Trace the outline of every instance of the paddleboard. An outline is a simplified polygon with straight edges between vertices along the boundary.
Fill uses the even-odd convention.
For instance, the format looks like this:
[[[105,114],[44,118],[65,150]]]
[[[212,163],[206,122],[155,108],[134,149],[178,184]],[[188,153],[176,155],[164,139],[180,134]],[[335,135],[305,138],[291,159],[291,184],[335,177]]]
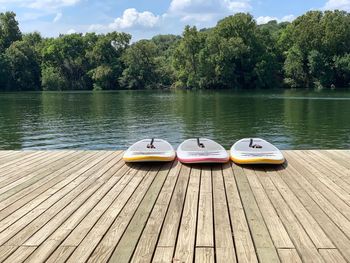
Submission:
[[[176,155],[174,150],[172,146],[166,141],[161,139],[145,139],[140,141],[139,141],[132,145],[124,154],[123,158],[125,162],[160,162],[173,161]]]
[[[285,160],[283,155],[280,150],[270,143],[262,139],[258,138],[245,138],[235,143],[232,147],[230,151],[231,160],[236,163],[241,164],[282,164]]]
[[[180,144],[177,150],[177,155],[180,162],[185,163],[224,163],[228,161],[229,157],[227,151],[219,144],[212,140],[204,138],[200,138],[196,139],[189,139]]]

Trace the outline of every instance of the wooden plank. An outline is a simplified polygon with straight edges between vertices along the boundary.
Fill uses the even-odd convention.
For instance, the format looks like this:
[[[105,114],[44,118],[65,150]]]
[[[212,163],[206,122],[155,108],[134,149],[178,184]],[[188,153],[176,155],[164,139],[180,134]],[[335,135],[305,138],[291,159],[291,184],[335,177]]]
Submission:
[[[99,204],[96,211],[91,211],[73,230],[66,239],[63,244],[65,246],[78,246],[85,237],[93,227],[97,228],[104,228],[106,232],[109,226],[112,222],[113,218],[117,217],[123,207],[140,183],[142,181],[149,171],[149,168],[138,166],[128,172],[127,177],[131,177],[129,183],[124,187],[119,195],[110,204],[104,202]]]
[[[280,218],[276,212],[275,209],[270,201],[263,188],[259,181],[255,175],[255,170],[248,168],[243,170],[246,175],[251,188],[258,206],[263,217],[272,239],[276,248],[295,248]],[[257,175],[260,177],[266,175],[265,173],[261,173]]]
[[[333,152],[338,155],[341,155],[344,160],[347,161],[349,160],[350,156],[350,151],[348,150],[328,150],[328,152]]]
[[[89,262],[104,262],[108,260],[111,256],[120,239],[121,239],[128,224],[132,217],[133,219],[131,227],[128,233],[132,233],[136,232],[134,227],[132,225],[135,225],[137,222],[138,215],[133,216],[138,206],[140,203],[143,196],[147,191],[150,184],[150,179],[153,179],[155,177],[156,173],[153,171],[151,176],[147,176],[148,183],[135,195],[133,195],[131,199],[117,218],[104,237],[98,245],[90,257]],[[129,239],[125,239],[124,243],[125,242],[129,242]],[[132,244],[131,248],[137,245],[136,244]],[[127,259],[132,255],[127,254]],[[128,246],[123,245],[124,249]],[[142,213],[142,209],[138,211]],[[129,248],[125,250],[130,251]],[[127,238],[127,232],[125,232]],[[115,257],[115,253],[114,255],[111,257]],[[164,175],[159,175],[162,177]]]
[[[70,193],[60,200],[54,205],[46,210],[43,214],[36,218],[22,230],[14,236],[7,242],[8,244],[21,245],[36,232],[42,227],[44,226],[44,231],[33,237],[33,239],[26,245],[36,245],[41,243],[46,238],[48,234],[52,233],[56,223],[59,224],[63,221],[78,208],[98,190],[102,185],[104,183],[93,178],[95,176],[93,167],[89,172],[90,172],[91,177],[82,184],[80,186],[83,191],[79,191],[79,187],[76,188]],[[105,172],[107,172],[114,163],[110,163],[111,159],[117,155],[116,153],[111,154],[109,153],[99,164],[99,171],[101,171],[100,176],[107,177],[112,176]]]
[[[108,260],[114,249],[142,199],[156,176],[159,168],[153,167],[148,174],[148,168],[144,171],[140,170],[133,179],[128,186],[98,221],[91,230],[86,228],[84,225],[84,221],[80,224],[62,244],[62,246],[66,246],[79,245],[67,262],[85,262],[89,257],[94,258],[97,253],[100,261]],[[88,234],[84,237],[78,229],[82,229],[84,233],[88,232]]]
[[[197,220],[197,214],[199,193],[200,179],[201,175],[201,171],[200,167],[194,166],[191,170],[189,182],[181,220],[178,236],[175,250],[174,261],[185,262],[193,262],[194,258],[195,248],[196,228]]]
[[[22,262],[37,248],[35,247],[19,247],[16,251],[9,256],[4,262],[5,263]]]
[[[0,151],[0,184],[3,192],[0,196],[0,261],[53,262],[103,262],[110,261],[155,262],[235,262],[258,262],[299,262],[304,261],[345,262],[350,261],[350,192],[341,183],[348,180],[350,151],[284,151],[288,164],[281,170],[255,168],[251,170],[227,163],[223,167],[199,165],[192,168],[177,163],[158,173],[159,166],[153,165],[151,169],[136,165],[128,166],[121,160],[122,152],[92,151],[73,151],[51,152],[38,151],[25,153]],[[282,227],[289,239],[284,245],[272,238],[279,235]],[[12,190],[23,184],[28,184],[23,188],[17,188],[18,192]],[[198,228],[206,232],[198,236]],[[2,157],[8,161],[2,163]]]
[[[274,206],[295,246],[301,255],[303,261],[318,262],[323,262],[321,257],[312,241],[305,231],[303,227],[298,220],[281,195],[278,190],[272,182],[270,178],[266,176],[262,177],[257,177],[263,186],[269,198]]]
[[[18,173],[13,173],[13,176],[9,177],[0,183],[4,186],[0,190],[0,200],[4,200],[10,197],[10,196],[35,183],[35,178],[39,179],[37,180],[43,179],[48,175],[49,175],[54,171],[55,167],[61,167],[66,164],[68,160],[74,156],[74,152],[69,154],[65,154],[61,153],[60,155],[55,155],[44,164],[43,169],[38,168],[38,170],[33,172],[29,171],[24,173],[20,168]]]
[[[156,253],[152,261],[152,263],[172,263],[174,262],[173,258],[174,248],[172,247],[157,247]]]
[[[10,155],[12,155],[16,154],[16,151],[10,150],[0,150],[0,161],[4,158]]]
[[[198,217],[197,228],[196,247],[214,247],[214,240],[213,217],[213,209],[212,186],[212,174],[210,166],[203,166],[202,171],[201,179],[199,200],[198,207]]]
[[[223,174],[228,205],[230,218],[231,220],[231,225],[233,233],[234,241],[237,257],[238,262],[258,262],[257,255],[256,255],[254,246],[245,214],[243,207],[242,202],[234,176],[232,172],[231,165],[228,163],[223,165]]]
[[[345,263],[347,262],[342,256],[339,252],[338,249],[320,249],[319,252],[327,263]]]
[[[170,202],[181,168],[181,163],[175,160],[174,164],[169,173],[159,196],[153,209],[149,219],[135,250],[132,260],[132,262],[151,262],[153,255],[155,249],[157,244],[158,239]],[[170,261],[173,255],[172,248],[171,250]],[[166,249],[161,251],[166,252],[170,250]],[[165,257],[168,253],[164,253]]]
[[[55,152],[47,152],[49,153],[41,152],[32,158],[26,160],[20,163],[17,163],[8,167],[7,169],[1,169],[1,182],[9,180],[11,183],[11,180],[22,179],[20,178],[25,177],[32,172],[38,172],[42,169],[47,169],[51,162],[55,161],[58,157],[67,155],[67,152],[61,151]]]
[[[84,181],[80,184],[75,184],[74,181],[67,187],[53,195],[48,199],[32,210],[27,214],[19,219],[16,217],[9,217],[9,223],[0,225],[1,228],[7,228],[0,234],[0,244],[4,244],[6,242],[11,238],[11,242],[17,244],[17,242],[23,242],[22,236],[23,232],[18,235],[13,236],[23,229],[34,220],[49,220],[50,216],[56,214],[83,191],[96,181],[91,178]],[[104,165],[103,160],[111,153],[105,153],[95,160],[95,162],[91,162],[89,169],[96,165],[97,163],[99,167]],[[9,226],[10,222],[13,224]],[[40,216],[43,214],[42,218]]]
[[[0,164],[0,169],[3,173],[3,171],[7,171],[8,168],[14,168],[12,167],[17,165],[15,164],[20,164],[25,162],[29,159],[36,157],[34,156],[39,156],[45,153],[43,152],[38,151],[34,151],[27,154],[26,154],[22,156],[17,158],[17,156],[11,161],[3,163]]]
[[[47,176],[47,173],[41,173],[43,174],[37,173],[34,174],[28,178],[23,178],[16,181],[14,185],[10,184],[10,189],[6,189],[6,192],[2,192],[2,193],[0,196],[0,200],[4,200],[11,196],[12,195],[38,182],[43,179]],[[9,187],[8,185],[7,188]]]
[[[102,183],[96,183],[91,185],[85,185],[83,184],[76,188],[73,194],[66,195],[65,198],[60,200],[59,205],[55,205],[46,210],[45,212],[30,223],[24,228],[10,238],[6,243],[6,245],[21,245],[28,239],[36,232],[58,214],[64,208],[67,203],[69,208],[74,209],[87,200],[95,191],[101,187]],[[65,205],[60,201],[63,200]],[[8,238],[7,234],[5,237]]]
[[[344,156],[342,151],[333,151],[331,152],[323,150],[309,150],[308,153],[319,159],[322,163],[323,161],[325,166],[326,163],[328,167],[332,169],[332,170],[337,176],[341,177],[346,176],[350,176],[350,172],[349,168],[350,166],[349,161],[349,157],[345,155]]]
[[[253,194],[246,176],[241,167],[234,164],[232,164],[232,168],[234,173],[238,188],[240,193],[243,206],[246,215],[249,228],[251,232],[257,255],[260,262],[280,262],[276,249],[274,246],[273,242],[262,216]]]
[[[288,170],[279,170],[278,172],[280,176],[288,185],[293,191],[306,208],[313,216],[335,245],[344,253],[344,257],[350,260],[350,249],[346,249],[350,247],[350,241],[344,233],[331,219],[334,216],[327,215],[324,211],[328,204],[322,202],[322,195],[318,192],[313,189],[311,184],[306,181],[302,180],[303,178],[301,174],[291,169],[293,168],[289,165]]]
[[[278,249],[278,253],[281,261],[283,263],[302,263],[302,261],[298,254],[296,249]]]
[[[46,224],[25,242],[24,245],[29,246],[38,246],[56,230],[58,226],[64,223],[61,233],[70,229],[77,224],[76,221],[80,221],[80,219],[84,218],[86,214],[94,208],[99,201],[103,199],[108,192],[117,184],[124,174],[128,171],[129,167],[123,164],[125,163],[120,161],[119,165],[116,165],[121,158],[122,157],[117,155],[116,158],[114,158],[102,167],[103,174],[102,178],[107,181],[95,192],[89,198],[86,202],[82,203],[78,202],[75,200],[68,206],[62,210]],[[117,171],[122,168],[120,176],[114,176]],[[63,221],[69,218],[70,219],[69,223]],[[115,196],[113,195],[119,191],[115,191],[110,195]],[[98,183],[102,180],[97,180]],[[115,170],[111,168],[117,168]],[[74,205],[78,205],[75,207]]]
[[[133,169],[124,175],[128,168],[122,169],[128,166],[123,166],[123,168],[119,171],[117,176],[112,176],[112,180],[110,182],[114,181],[113,179],[117,180],[121,179],[114,186],[103,198],[96,196],[97,192],[92,196],[90,198],[89,202],[87,202],[78,209],[64,223],[57,228],[53,234],[48,237],[46,241],[40,240],[41,236],[39,233],[44,231],[45,227],[40,230],[33,235],[25,244],[36,244],[36,242],[33,242],[33,238],[38,237],[39,241],[43,242],[38,247],[36,251],[31,255],[27,261],[28,262],[45,261],[57,248],[62,242],[74,229],[85,217],[89,213],[93,213],[101,215],[109,206],[121,192],[127,184],[133,177],[137,170]],[[99,203],[96,206],[90,207],[94,205],[94,200]],[[48,234],[44,232],[43,235],[47,236]]]
[[[0,170],[5,170],[7,166],[12,166],[13,164],[14,163],[10,164],[15,160],[20,162],[22,158],[34,153],[35,152],[19,151],[6,151],[2,153],[4,154],[4,156],[0,158]]]
[[[85,155],[80,155],[70,156],[72,159],[66,162],[64,170],[60,169],[57,170],[48,176],[38,184],[34,184],[0,202],[0,221],[7,217],[14,212],[20,213],[19,212],[20,209],[30,202],[31,207],[34,207],[34,203],[40,203],[47,198],[53,194],[51,190],[50,193],[46,193],[50,187],[56,186],[60,185],[62,181],[66,181],[68,183],[69,180],[64,175],[69,174],[74,175],[75,170],[79,167],[79,164],[83,164],[88,162],[93,156],[89,156],[84,154]],[[70,176],[72,182],[74,177]]]
[[[61,263],[66,262],[69,257],[73,252],[75,249],[75,247],[69,246],[63,246],[65,247],[60,247],[56,249],[52,255],[44,262],[49,263]]]
[[[345,155],[342,151],[338,151],[332,150],[333,151],[326,150],[328,151],[320,151],[320,153],[330,158],[339,165],[346,169],[350,170],[350,157]]]
[[[17,248],[17,246],[0,246],[0,262],[2,262],[12,254]]]
[[[216,262],[236,262],[236,258],[235,249],[233,241],[233,238],[229,215],[228,206],[226,198],[226,194],[223,179],[223,174],[221,165],[213,166],[212,170],[213,190],[214,217],[215,246],[215,250]]]
[[[307,210],[295,195],[290,189],[286,183],[282,180],[274,170],[267,173],[264,171],[260,171],[256,170],[256,173],[259,178],[262,179],[263,175],[267,175],[268,179],[272,182],[283,198],[286,203],[289,207],[295,216],[301,224],[308,235],[317,248],[335,248],[334,244],[331,241],[324,232],[318,223]]]
[[[214,249],[209,247],[196,247],[195,256],[195,262],[198,263],[214,263],[215,261]]]
[[[309,171],[307,166],[300,161],[295,158],[295,155],[289,152],[285,154],[288,159],[289,163],[287,171],[289,171],[294,174],[297,174],[303,182],[307,185],[311,185],[317,190],[315,191],[320,193],[334,206],[350,221],[350,206],[346,203],[338,195],[318,179],[316,175]]]
[[[309,164],[309,162],[302,162],[302,166],[304,166],[307,170],[327,187],[342,199],[348,204],[350,204],[350,194],[330,178],[326,175],[315,168],[319,164]],[[289,154],[293,154],[295,158],[295,159],[302,160],[306,158],[305,155],[301,154],[297,151],[292,151],[294,152]],[[339,179],[338,182],[339,184]]]
[[[42,169],[47,170],[50,164],[58,160],[63,157],[67,156],[67,152],[55,152],[46,154],[44,153],[35,159],[29,159],[26,163],[22,164],[22,163],[15,166],[11,166],[11,169],[5,173],[4,173],[3,169],[0,178],[1,186],[0,190],[0,194],[4,192],[3,188],[8,185],[17,181],[17,184],[24,181],[26,177],[32,173],[40,173]],[[72,154],[73,152],[68,153]]]
[[[327,173],[327,175],[335,176],[344,189],[349,191],[350,193],[350,170],[346,168],[341,166],[336,162],[332,160],[329,156],[322,155],[319,151],[311,150],[306,152],[312,159],[322,164],[318,167],[323,168],[324,168],[323,171]]]
[[[113,262],[118,261],[125,262],[129,262],[132,256],[142,232],[148,219],[156,200],[165,181],[171,167],[172,167],[172,163],[168,163],[160,169],[158,173],[136,211],[118,244],[111,256],[109,260]],[[101,262],[101,258],[97,257],[95,258]]]
[[[190,169],[187,165],[183,165],[179,174],[177,183],[175,187],[174,191],[165,219],[157,245],[153,260],[157,262],[163,260],[165,255],[171,255],[171,262],[174,252],[177,238],[178,230],[180,223],[183,206],[185,199],[188,183],[189,179]],[[168,251],[164,254],[163,247],[167,247],[167,250],[172,250],[172,254]]]
[[[0,212],[2,223],[0,227],[0,231],[4,230],[9,224],[11,224],[19,218],[26,214],[29,211],[33,210],[37,205],[41,203],[48,198],[52,197],[58,190],[63,189],[61,188],[67,184],[61,184],[54,181],[52,186],[49,190],[45,191],[39,195],[39,197],[35,199],[35,201],[30,202],[26,202],[26,199],[31,200],[31,195],[23,200],[13,204],[13,206],[8,209],[4,209]],[[76,168],[82,168],[80,172],[85,172],[88,167],[90,167],[91,162],[88,157],[87,160],[83,162],[76,166]],[[0,208],[6,207],[7,204],[11,204],[13,200],[11,197],[1,202],[0,203]],[[73,175],[78,176],[82,173],[73,173],[77,171],[73,170],[69,170]],[[63,174],[55,173],[51,175],[58,177]],[[31,190],[35,189],[35,184],[29,188]],[[41,187],[39,187],[36,192],[40,193]],[[8,216],[12,211],[16,212],[10,216]],[[28,191],[25,191],[24,194],[28,193]],[[24,207],[23,204],[27,204]],[[5,213],[9,211],[9,214]],[[7,219],[3,220],[7,216]],[[68,168],[71,167],[69,164]],[[14,195],[17,197],[17,194]],[[18,193],[19,194],[22,192]]]
[[[308,162],[316,167],[319,171],[321,173],[326,176],[343,189],[347,192],[350,193],[350,177],[349,175],[350,171],[346,171],[348,172],[346,173],[343,172],[347,170],[338,169],[338,165],[334,165],[333,160],[325,158],[321,155],[318,155],[317,151],[316,153],[309,151],[303,151],[304,156],[307,156],[307,158],[304,157]],[[330,165],[327,164],[330,163]]]

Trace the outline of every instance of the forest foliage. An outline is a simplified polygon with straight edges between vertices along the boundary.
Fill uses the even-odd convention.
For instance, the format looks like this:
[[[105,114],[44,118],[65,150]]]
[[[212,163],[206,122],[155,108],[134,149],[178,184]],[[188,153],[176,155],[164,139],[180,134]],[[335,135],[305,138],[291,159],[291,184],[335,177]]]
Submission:
[[[195,27],[186,26],[181,36],[171,35],[158,35],[149,40],[131,41],[132,36],[126,33],[114,32],[103,34],[90,33],[61,35],[56,38],[44,38],[37,32],[24,34],[20,31],[16,15],[12,12],[0,13],[0,90],[9,91],[48,90],[97,90],[179,88],[218,89],[323,88],[350,88],[350,14],[344,11],[310,11],[294,20],[293,23],[272,21],[259,26],[250,14],[241,13],[221,19],[214,28],[199,30]]]

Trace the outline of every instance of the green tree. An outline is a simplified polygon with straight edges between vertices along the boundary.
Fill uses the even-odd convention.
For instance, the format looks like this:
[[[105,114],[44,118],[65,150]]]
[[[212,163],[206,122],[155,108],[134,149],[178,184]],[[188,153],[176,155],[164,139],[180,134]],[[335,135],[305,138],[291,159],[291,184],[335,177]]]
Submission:
[[[97,40],[91,48],[86,55],[90,64],[93,68],[88,73],[94,82],[95,89],[120,89],[119,81],[118,81],[122,74],[124,67],[123,62],[121,58],[125,50],[129,45],[131,37],[129,34],[113,32],[106,35],[102,35],[98,36]]]
[[[338,87],[349,87],[350,85],[350,53],[348,53],[342,56],[338,56],[334,57],[334,63],[335,73],[337,77],[335,82],[332,84]]]
[[[308,58],[308,66],[309,70],[310,78],[315,88],[316,87],[321,88],[325,87],[329,87],[332,85],[333,73],[331,67],[328,62],[325,56],[318,51],[314,50],[313,50],[309,53]]]
[[[160,57],[161,56],[170,56],[174,49],[181,39],[181,37],[176,35],[170,35],[159,35],[155,36],[150,40],[157,46]]]
[[[222,19],[213,30],[207,31],[207,37],[204,47],[200,53],[200,86],[206,88],[264,88],[275,87],[278,83],[278,75],[280,72],[279,67],[281,67],[277,60],[275,53],[275,46],[271,45],[272,37],[268,31],[263,31],[259,28],[251,15],[242,13]]]
[[[4,52],[5,49],[9,47],[14,42],[22,39],[22,35],[19,28],[18,23],[16,19],[16,14],[13,12],[7,12],[3,13],[0,13],[0,53]]]
[[[68,85],[63,77],[60,73],[58,69],[54,67],[48,66],[49,67],[44,67],[41,72],[42,76],[41,82],[42,88],[45,91],[60,91],[65,89]]]
[[[6,90],[7,86],[8,76],[8,65],[4,55],[0,53],[0,90]]]
[[[88,75],[89,65],[86,56],[86,43],[81,34],[71,34],[69,35],[62,35],[55,39],[48,39],[44,44],[44,46],[41,51],[42,60],[42,71],[45,71],[46,67],[53,67],[57,73],[63,78],[67,86],[61,88],[67,90],[77,90],[92,89],[92,80]]]
[[[302,52],[299,47],[295,46],[292,47],[292,48],[288,50],[286,58],[284,65],[285,79],[286,84],[293,88],[304,87],[308,87],[307,76],[305,72],[304,67],[305,64]]]
[[[198,32],[197,28],[195,27],[186,26],[183,33],[183,37],[180,42],[174,53],[174,66],[177,72],[177,76],[180,86],[186,87],[193,88],[199,87],[200,80],[199,67],[199,56],[200,52],[204,46],[205,40],[205,33]]]
[[[324,12],[318,11],[311,11],[299,17],[283,30],[278,41],[278,46],[284,49],[286,55],[284,64],[285,74],[285,80],[287,84],[293,87],[330,87],[334,85],[340,87],[348,85],[343,73],[338,73],[338,69],[341,68],[340,64],[336,65],[344,55],[350,52],[350,15],[346,12],[337,10]]]
[[[27,42],[23,41],[15,41],[5,52],[5,59],[8,65],[8,73],[7,90],[19,90],[23,91],[28,90],[40,90],[40,67],[38,63],[35,51]]]
[[[152,41],[146,40],[141,40],[134,44],[126,50],[123,56],[123,61],[126,67],[124,71],[120,80],[121,85],[127,88],[132,89],[157,88],[159,84],[158,82],[159,78],[156,60],[157,54],[157,47]]]

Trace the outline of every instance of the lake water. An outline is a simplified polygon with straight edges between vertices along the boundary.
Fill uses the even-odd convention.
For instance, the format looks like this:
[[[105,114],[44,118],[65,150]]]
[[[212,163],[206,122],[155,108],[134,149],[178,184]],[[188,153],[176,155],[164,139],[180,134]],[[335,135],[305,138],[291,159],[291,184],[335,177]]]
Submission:
[[[212,138],[228,148],[237,140],[244,137],[260,137],[268,140],[283,149],[350,149],[350,91],[282,91],[255,92],[249,91],[124,91],[117,92],[17,93],[0,93],[0,149],[125,149],[134,142],[142,138],[159,137],[168,140],[175,148],[184,139],[198,136]]]

